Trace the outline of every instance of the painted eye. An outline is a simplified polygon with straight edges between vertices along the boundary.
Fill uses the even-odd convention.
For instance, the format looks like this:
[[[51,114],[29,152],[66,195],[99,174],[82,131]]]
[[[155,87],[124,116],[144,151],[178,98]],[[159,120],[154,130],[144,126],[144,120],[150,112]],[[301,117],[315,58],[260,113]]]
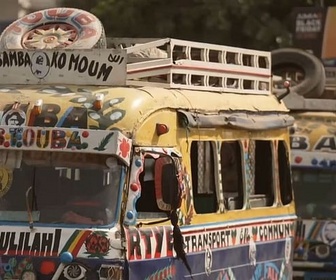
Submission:
[[[324,259],[330,256],[330,246],[325,244],[321,244],[317,245],[314,249],[315,249],[315,253],[318,258],[323,259]]]
[[[124,117],[125,116],[125,112],[124,110],[116,109],[117,110],[113,110],[109,117],[112,122],[114,123],[118,121]]]
[[[116,104],[120,103],[125,99],[123,98],[113,98],[115,99],[111,99],[109,102],[109,105],[112,106]]]
[[[93,113],[89,113],[89,117],[95,120],[98,120],[100,118],[99,114],[98,114],[94,112]]]
[[[81,280],[85,277],[87,270],[84,266],[77,264],[71,264],[66,266],[65,267],[63,271],[63,272],[65,279],[70,280]]]

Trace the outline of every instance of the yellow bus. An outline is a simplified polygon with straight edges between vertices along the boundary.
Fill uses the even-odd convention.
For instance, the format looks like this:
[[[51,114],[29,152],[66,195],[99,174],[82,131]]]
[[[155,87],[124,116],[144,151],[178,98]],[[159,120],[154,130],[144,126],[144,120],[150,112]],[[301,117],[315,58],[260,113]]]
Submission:
[[[291,94],[284,98],[284,102],[290,110],[290,114],[295,118],[295,125],[290,129],[291,135],[291,165],[296,207],[298,218],[296,229],[295,245],[293,266],[294,272],[294,279],[303,279],[307,280],[320,279],[335,279],[336,263],[335,265],[336,253],[335,247],[336,239],[336,226],[335,221],[336,217],[335,190],[336,175],[335,171],[336,165],[336,147],[335,136],[336,128],[335,73],[335,68],[328,67],[324,68],[320,60],[306,51],[297,49],[280,49],[273,52],[272,59],[274,73],[286,79],[292,79],[293,85]]]
[[[0,148],[1,158],[0,241],[1,279],[77,280],[88,279],[291,279],[295,214],[289,158],[289,128],[294,122],[283,102],[272,91],[271,56],[266,52],[166,38],[154,40],[111,39],[107,49],[102,27],[94,15],[75,9],[56,8],[36,12],[16,21],[3,32],[0,38]]]
[[[334,112],[326,112],[306,111],[308,112],[295,113],[296,123],[293,129],[292,140],[292,149],[293,153],[292,168],[293,180],[295,188],[295,196],[297,208],[297,213],[300,219],[298,220],[295,243],[294,266],[297,279],[316,279],[316,277],[334,277],[335,262],[334,264],[335,251],[334,246],[336,238],[335,231],[335,225],[336,211],[334,195],[335,173],[336,160],[335,153],[335,137],[334,133],[336,117]],[[330,100],[325,100],[325,102],[330,104]]]

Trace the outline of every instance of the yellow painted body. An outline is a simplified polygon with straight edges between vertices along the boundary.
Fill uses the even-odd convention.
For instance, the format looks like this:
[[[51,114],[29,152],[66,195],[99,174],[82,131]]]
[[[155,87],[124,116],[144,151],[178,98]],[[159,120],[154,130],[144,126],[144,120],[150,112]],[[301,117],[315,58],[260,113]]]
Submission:
[[[133,146],[156,147],[170,147],[175,148],[181,153],[187,173],[191,175],[189,153],[188,155],[189,144],[194,140],[217,141],[247,139],[284,140],[289,146],[289,135],[287,129],[281,129],[258,131],[228,128],[191,128],[187,130],[178,125],[177,113],[178,109],[197,111],[202,113],[215,115],[219,112],[234,112],[238,111],[254,113],[259,112],[275,112],[284,113],[288,111],[286,107],[273,96],[261,95],[246,96],[246,95],[210,92],[144,87],[140,88],[132,88],[84,87],[80,88],[72,86],[67,87],[47,86],[7,86],[3,85],[0,94],[1,103],[0,110],[16,102],[20,102],[21,106],[28,105],[27,118],[29,118],[29,111],[37,100],[41,99],[44,106],[54,105],[59,106],[59,111],[56,115],[59,121],[70,107],[88,108],[88,115],[87,128],[102,129],[118,129],[131,138]],[[265,216],[264,209],[251,209],[242,211],[232,211],[225,213],[195,215],[191,224],[201,224],[205,222],[217,222]],[[294,214],[294,202],[285,207],[276,207],[267,209],[267,216]],[[102,110],[96,110],[92,107],[95,100],[95,96],[100,93],[104,95]],[[162,123],[168,126],[169,132],[159,137],[156,132],[156,123]],[[111,119],[111,114],[116,110],[123,111],[124,115],[119,120]],[[120,101],[115,102],[116,98]]]

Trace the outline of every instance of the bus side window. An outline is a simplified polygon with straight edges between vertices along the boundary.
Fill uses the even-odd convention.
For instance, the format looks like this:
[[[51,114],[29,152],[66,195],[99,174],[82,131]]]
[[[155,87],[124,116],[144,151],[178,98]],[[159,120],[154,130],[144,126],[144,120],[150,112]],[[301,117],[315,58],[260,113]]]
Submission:
[[[224,198],[226,202],[226,205],[229,210],[241,209],[243,208],[244,200],[243,179],[242,176],[242,155],[241,146],[239,141],[225,141],[227,142],[222,142],[220,150],[220,159],[221,175],[223,194]]]
[[[293,192],[291,182],[291,176],[289,159],[289,155],[288,150],[284,141],[279,141],[278,146],[278,159],[279,177],[280,193],[281,197],[281,201],[283,205],[287,205],[288,204],[292,201],[293,197]]]
[[[263,140],[254,141],[255,145],[254,156],[255,171],[254,188],[250,196],[250,204],[252,208],[259,207],[272,206],[274,202],[274,197],[273,168],[274,170],[272,147],[272,142]],[[250,141],[250,145],[254,145],[252,141]]]
[[[215,143],[208,141],[193,141],[191,145],[191,164],[192,180],[193,190],[194,206],[197,213],[215,213],[218,209],[218,205],[216,193],[215,172]]]
[[[155,190],[154,173],[154,169],[155,159],[151,157],[145,157],[144,164],[144,169],[140,175],[139,178],[141,186],[141,195],[136,203],[136,208],[138,213],[139,218],[150,218],[148,214],[141,214],[141,212],[163,212],[159,208],[156,201]]]

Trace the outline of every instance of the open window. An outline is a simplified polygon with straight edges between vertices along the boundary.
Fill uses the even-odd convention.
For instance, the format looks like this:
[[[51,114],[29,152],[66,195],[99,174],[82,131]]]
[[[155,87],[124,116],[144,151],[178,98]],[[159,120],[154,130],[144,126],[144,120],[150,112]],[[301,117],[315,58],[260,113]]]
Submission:
[[[141,188],[141,194],[136,203],[136,209],[138,213],[138,218],[150,218],[167,217],[167,213],[174,209],[176,209],[180,206],[181,200],[181,193],[178,182],[177,176],[177,172],[174,160],[170,157],[165,155],[160,156],[147,154],[144,159],[144,168],[139,177]]]
[[[288,204],[292,201],[293,197],[293,194],[291,178],[290,164],[289,157],[289,153],[286,145],[284,141],[279,141],[278,144],[278,158],[279,178],[280,192],[282,205],[286,205]]]
[[[215,168],[215,143],[210,141],[193,141],[191,145],[191,162],[192,180],[193,190],[194,206],[197,213],[215,213],[218,209],[218,205],[216,193]]]
[[[221,175],[223,194],[224,198],[226,202],[226,205],[229,210],[241,209],[243,208],[244,198],[243,182],[242,171],[242,153],[241,146],[239,141],[226,141],[222,142],[220,150],[220,159]]]
[[[273,162],[272,143],[271,141],[261,140],[249,141],[252,147],[254,143],[254,149],[249,149],[251,159],[254,158],[254,168],[255,172],[254,181],[254,187],[250,196],[250,203],[251,207],[261,207],[272,206],[274,202],[274,191],[273,174],[274,166]]]

